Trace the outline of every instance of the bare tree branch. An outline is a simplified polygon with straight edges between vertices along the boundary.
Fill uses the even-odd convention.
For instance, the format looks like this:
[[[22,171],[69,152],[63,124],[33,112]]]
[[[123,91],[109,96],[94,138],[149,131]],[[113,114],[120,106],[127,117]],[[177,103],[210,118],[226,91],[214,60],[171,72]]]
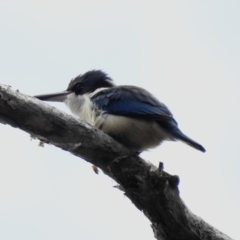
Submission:
[[[205,239],[218,240],[230,240],[231,238],[222,233],[205,222],[200,218],[191,213],[179,196],[178,186],[179,180],[178,176],[173,176],[163,171],[162,165],[158,168],[140,158],[140,157],[131,154],[127,149],[99,130],[79,120],[72,116],[62,112],[53,107],[34,98],[20,93],[11,89],[11,87],[4,85],[0,85],[0,123],[7,124],[16,127],[38,138],[47,143],[54,145],[79,157],[101,168],[103,172],[112,178],[119,184],[118,188],[122,190],[129,199],[133,202],[135,206],[147,216],[151,222],[156,239],[167,240],[201,240]]]

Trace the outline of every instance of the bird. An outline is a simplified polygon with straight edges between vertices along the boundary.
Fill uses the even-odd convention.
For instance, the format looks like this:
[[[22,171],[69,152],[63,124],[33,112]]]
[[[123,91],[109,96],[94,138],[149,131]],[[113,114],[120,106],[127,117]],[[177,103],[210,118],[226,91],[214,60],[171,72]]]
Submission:
[[[179,140],[200,151],[205,153],[205,148],[201,145],[184,134],[179,128],[177,122],[166,105],[161,102],[145,89],[136,86],[126,85],[115,85],[111,77],[101,70],[91,70],[81,74],[71,80],[66,90],[61,92],[34,96],[40,100],[45,101],[64,102],[74,115],[91,125],[101,130],[129,149],[131,151],[135,153],[139,153],[158,146],[164,141],[175,141]]]

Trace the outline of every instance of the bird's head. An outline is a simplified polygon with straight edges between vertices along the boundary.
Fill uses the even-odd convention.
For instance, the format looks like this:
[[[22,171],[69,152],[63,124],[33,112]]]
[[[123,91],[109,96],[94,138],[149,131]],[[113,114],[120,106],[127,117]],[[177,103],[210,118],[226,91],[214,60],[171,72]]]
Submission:
[[[71,80],[66,91],[56,93],[40,95],[34,96],[37,98],[44,101],[49,101],[62,102],[66,99],[68,94],[74,93],[77,95],[82,95],[87,93],[91,93],[97,90],[97,89],[113,87],[115,85],[114,84],[111,78],[105,73],[100,70],[93,70],[85,73],[76,77]]]
[[[94,70],[86,72],[82,75],[77,76],[76,78],[72,79],[68,86],[67,91],[73,92],[77,95],[82,95],[86,93],[90,93],[100,88],[104,88],[113,87],[114,85],[111,78],[107,76],[107,74],[99,70]]]

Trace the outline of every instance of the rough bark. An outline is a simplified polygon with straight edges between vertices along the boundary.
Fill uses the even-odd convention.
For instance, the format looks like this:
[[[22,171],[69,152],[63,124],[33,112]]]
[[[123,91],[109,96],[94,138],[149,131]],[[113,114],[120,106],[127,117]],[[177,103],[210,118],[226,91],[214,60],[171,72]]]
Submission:
[[[162,164],[157,168],[139,157],[130,153],[127,149],[99,130],[79,120],[72,116],[62,112],[53,107],[34,98],[20,93],[5,85],[0,85],[0,122],[20,129],[38,138],[47,143],[54,145],[79,157],[95,165],[119,184],[118,188],[123,191],[128,198],[132,201],[134,205],[148,217],[152,224],[152,228],[156,239],[167,240],[226,240],[231,238],[222,233],[192,213],[186,206],[180,198],[178,188],[179,180],[178,176],[173,176],[163,171],[163,166]]]

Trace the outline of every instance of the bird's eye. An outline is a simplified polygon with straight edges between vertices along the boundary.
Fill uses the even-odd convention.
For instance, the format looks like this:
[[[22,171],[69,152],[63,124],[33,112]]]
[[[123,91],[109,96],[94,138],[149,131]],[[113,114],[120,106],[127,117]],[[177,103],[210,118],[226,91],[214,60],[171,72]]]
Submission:
[[[82,89],[83,85],[82,83],[77,83],[75,87],[75,90],[79,90],[78,91]]]
[[[74,91],[76,95],[82,94],[83,92],[83,84],[84,83],[80,82],[78,83],[74,86],[73,91]]]

